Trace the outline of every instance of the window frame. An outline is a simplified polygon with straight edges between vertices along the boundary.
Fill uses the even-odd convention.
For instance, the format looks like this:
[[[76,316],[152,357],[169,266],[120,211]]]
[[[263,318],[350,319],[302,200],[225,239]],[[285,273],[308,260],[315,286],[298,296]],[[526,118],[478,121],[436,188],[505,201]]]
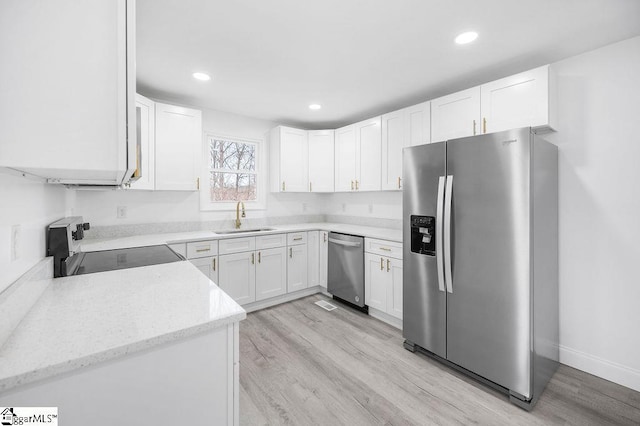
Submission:
[[[209,166],[211,163],[209,145],[212,138],[224,139],[230,141],[244,143],[255,144],[256,170],[255,174],[257,183],[256,187],[257,195],[257,199],[253,201],[244,201],[245,209],[250,210],[266,210],[266,193],[268,189],[267,184],[268,177],[267,170],[266,151],[263,139],[258,139],[228,135],[212,132],[205,131],[203,140],[202,149],[203,160],[201,169],[200,202],[200,211],[224,211],[235,210],[237,205],[237,201],[229,202],[225,201],[221,202],[215,202],[210,200],[210,174],[211,170]]]

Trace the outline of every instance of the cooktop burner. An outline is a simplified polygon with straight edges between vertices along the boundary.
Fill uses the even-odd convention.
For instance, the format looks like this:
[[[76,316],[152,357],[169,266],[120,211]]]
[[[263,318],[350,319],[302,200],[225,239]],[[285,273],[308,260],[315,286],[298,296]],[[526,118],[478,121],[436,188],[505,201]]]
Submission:
[[[166,245],[158,245],[156,246],[150,246],[110,250],[80,253],[81,257],[74,272],[69,275],[80,275],[108,271],[132,268],[174,262],[185,260]]]

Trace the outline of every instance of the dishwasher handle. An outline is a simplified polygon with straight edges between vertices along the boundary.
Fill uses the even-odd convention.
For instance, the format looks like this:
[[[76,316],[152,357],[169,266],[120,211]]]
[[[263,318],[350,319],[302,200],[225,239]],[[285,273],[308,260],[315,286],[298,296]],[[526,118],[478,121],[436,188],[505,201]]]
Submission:
[[[333,238],[329,238],[329,242],[332,243],[345,246],[352,247],[360,247],[361,243],[359,242],[353,242],[335,239]]]

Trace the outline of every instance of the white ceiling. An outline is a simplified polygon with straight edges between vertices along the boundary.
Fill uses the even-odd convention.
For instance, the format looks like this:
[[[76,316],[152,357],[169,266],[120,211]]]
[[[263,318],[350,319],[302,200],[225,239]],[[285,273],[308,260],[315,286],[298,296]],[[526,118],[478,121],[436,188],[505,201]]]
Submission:
[[[333,128],[542,65],[640,34],[640,0],[628,0],[317,0],[137,0],[137,69],[138,91],[150,97],[249,116],[312,129]],[[480,35],[476,42],[462,47],[452,41],[457,33],[475,29]],[[195,71],[209,72],[213,78],[210,82],[197,82],[190,75]],[[322,109],[314,112],[308,109],[309,103],[321,103]]]

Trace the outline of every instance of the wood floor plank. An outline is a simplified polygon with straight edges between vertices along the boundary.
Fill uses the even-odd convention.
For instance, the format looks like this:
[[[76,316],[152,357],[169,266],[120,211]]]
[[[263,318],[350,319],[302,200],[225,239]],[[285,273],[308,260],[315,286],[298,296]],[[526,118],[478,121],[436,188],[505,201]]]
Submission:
[[[330,313],[313,304],[316,300],[328,300],[324,295],[315,295],[249,314],[240,327],[240,423],[244,425],[281,424],[304,425],[366,425],[377,424],[410,425],[432,424],[449,425],[485,424],[498,425],[577,425],[640,424],[640,393],[562,365],[531,413],[510,404],[507,397],[424,355],[411,353],[404,349],[402,336],[399,330],[343,305]]]

